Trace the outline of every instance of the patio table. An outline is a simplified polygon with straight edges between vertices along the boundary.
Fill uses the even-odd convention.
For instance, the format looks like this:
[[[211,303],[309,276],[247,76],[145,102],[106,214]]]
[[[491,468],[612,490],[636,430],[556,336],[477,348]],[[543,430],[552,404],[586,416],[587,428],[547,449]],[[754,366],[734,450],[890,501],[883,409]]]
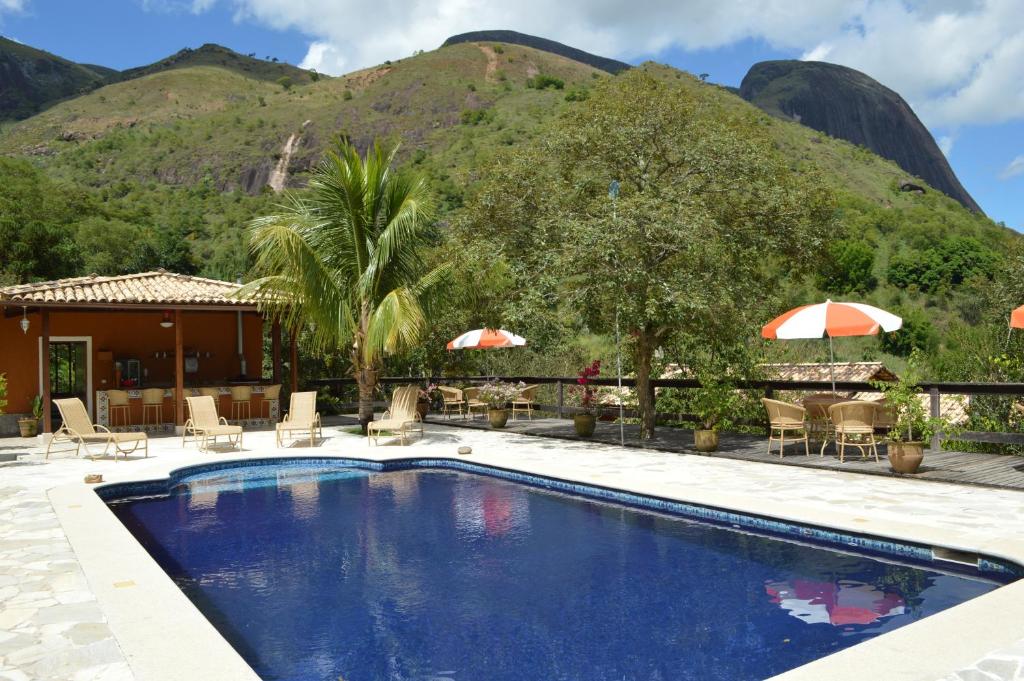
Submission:
[[[810,429],[813,434],[822,433],[822,445],[820,451],[822,457],[831,435],[834,441],[834,431],[829,412],[830,406],[849,400],[849,398],[834,394],[821,394],[817,395],[810,395],[802,400],[802,405],[807,411],[810,423]]]

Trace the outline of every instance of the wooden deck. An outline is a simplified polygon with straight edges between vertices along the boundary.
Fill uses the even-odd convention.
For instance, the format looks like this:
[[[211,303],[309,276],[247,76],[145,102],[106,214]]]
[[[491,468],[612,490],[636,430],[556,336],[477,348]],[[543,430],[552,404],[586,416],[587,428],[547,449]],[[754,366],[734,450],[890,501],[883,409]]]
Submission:
[[[785,454],[781,459],[776,451],[770,456],[767,451],[767,438],[733,433],[721,433],[719,451],[707,454],[694,450],[692,431],[659,426],[655,438],[646,442],[639,441],[639,426],[625,425],[625,446],[766,463],[827,469],[883,476],[898,477],[1008,489],[1024,490],[1024,457],[1005,455],[927,450],[919,473],[911,475],[896,474],[890,468],[883,445],[879,447],[879,463],[872,458],[862,459],[857,448],[848,448],[844,463],[840,463],[831,443],[822,457],[812,441],[810,456],[805,456],[802,442],[786,446]],[[532,420],[509,421],[506,431],[543,437],[577,440],[572,420],[536,417]],[[431,413],[427,423],[466,428],[491,429],[486,419],[465,420],[457,417],[447,419]],[[591,440],[609,444],[620,444],[620,430],[617,424],[599,422]]]

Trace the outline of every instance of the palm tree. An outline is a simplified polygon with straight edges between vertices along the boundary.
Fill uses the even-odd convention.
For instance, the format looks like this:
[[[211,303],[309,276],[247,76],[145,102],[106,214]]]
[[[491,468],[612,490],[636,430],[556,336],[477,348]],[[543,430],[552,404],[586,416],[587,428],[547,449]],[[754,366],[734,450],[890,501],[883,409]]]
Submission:
[[[254,219],[249,227],[255,279],[245,286],[240,295],[257,294],[264,308],[294,331],[305,326],[316,351],[347,350],[359,391],[359,420],[363,427],[373,418],[373,399],[385,355],[415,345],[426,325],[424,298],[449,273],[444,265],[427,272],[420,256],[431,217],[431,200],[423,179],[391,169],[398,146],[386,152],[375,141],[363,160],[348,142],[340,142],[330,149],[312,175],[306,194],[290,194],[278,213]]]

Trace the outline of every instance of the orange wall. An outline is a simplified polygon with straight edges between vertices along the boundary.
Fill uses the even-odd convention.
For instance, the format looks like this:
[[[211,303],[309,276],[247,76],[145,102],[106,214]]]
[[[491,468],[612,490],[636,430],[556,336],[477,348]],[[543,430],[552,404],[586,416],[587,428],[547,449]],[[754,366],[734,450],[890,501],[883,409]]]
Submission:
[[[114,384],[114,359],[140,359],[142,368],[148,370],[148,376],[143,378],[143,387],[159,385],[173,386],[175,361],[172,357],[175,345],[175,329],[160,327],[162,312],[75,312],[50,310],[50,336],[92,336],[93,391],[117,388]],[[236,352],[236,312],[184,312],[183,317],[185,353],[200,351],[199,372],[185,374],[186,387],[213,384],[224,385],[226,380],[240,375],[240,367]],[[30,329],[24,335],[19,326],[21,316],[0,319],[0,373],[6,373],[8,382],[8,413],[24,413],[30,410],[29,401],[39,390],[39,369],[38,346],[41,333],[41,319],[39,313],[29,313]],[[262,320],[256,313],[243,314],[244,348],[249,379],[260,378],[262,363]],[[100,360],[98,355],[110,351],[113,360]],[[154,358],[154,352],[168,353],[168,358]],[[204,357],[209,350],[211,358]]]

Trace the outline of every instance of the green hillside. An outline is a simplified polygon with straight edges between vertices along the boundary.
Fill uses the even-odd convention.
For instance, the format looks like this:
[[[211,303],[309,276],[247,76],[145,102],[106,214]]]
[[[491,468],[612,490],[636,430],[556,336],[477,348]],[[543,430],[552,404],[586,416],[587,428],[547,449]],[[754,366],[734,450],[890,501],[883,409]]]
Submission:
[[[0,131],[0,154],[29,161],[46,181],[78,202],[54,228],[67,245],[34,270],[5,268],[7,280],[100,270],[129,270],[155,264],[232,278],[249,267],[243,233],[247,219],[268,209],[278,187],[300,188],[330,139],[341,134],[362,148],[374,137],[403,141],[400,160],[426,172],[441,200],[441,225],[454,219],[496,152],[540,139],[562,111],[587,105],[588,92],[599,80],[616,77],[567,58],[522,46],[487,42],[457,44],[339,77],[281,84],[269,73],[247,74],[228,64],[208,63],[216,51],[195,50],[186,58],[207,60],[201,65],[187,65],[180,58],[173,67],[112,84],[64,102]],[[899,183],[908,173],[864,148],[840,141],[798,124],[769,116],[733,93],[666,66],[647,64],[640,67],[681,88],[704,88],[724,106],[747,112],[768,130],[796,173],[816,168],[837,197],[839,226],[822,257],[821,274],[815,281],[793,280],[777,293],[793,304],[829,295],[873,301],[921,322],[926,343],[938,344],[941,331],[972,315],[973,279],[989,277],[1019,236],[925,185],[925,194],[900,192]],[[149,245],[140,258],[121,257],[108,233],[138,239]],[[877,340],[847,344],[853,358],[877,352]],[[901,356],[910,349],[892,346],[885,351]]]
[[[29,117],[57,101],[83,93],[101,85],[113,70],[78,64],[49,53],[0,36],[0,120],[19,119]]]
[[[109,82],[122,81],[171,70],[208,66],[220,67],[255,79],[275,82],[282,78],[289,78],[296,84],[307,83],[319,77],[311,72],[289,64],[279,62],[269,56],[265,59],[256,58],[255,54],[243,55],[223,46],[208,43],[194,49],[185,48],[171,56],[148,65],[128,69],[110,77]]]

